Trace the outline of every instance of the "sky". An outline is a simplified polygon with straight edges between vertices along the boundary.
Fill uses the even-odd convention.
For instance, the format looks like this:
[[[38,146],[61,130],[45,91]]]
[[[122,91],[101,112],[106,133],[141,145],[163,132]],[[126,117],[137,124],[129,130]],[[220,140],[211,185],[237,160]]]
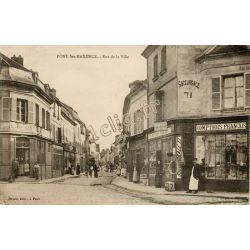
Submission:
[[[146,59],[140,55],[146,46],[50,46],[4,46],[0,45],[0,52],[9,57],[21,55],[24,59],[24,67],[38,72],[40,78],[44,83],[48,83],[51,88],[55,88],[57,97],[62,101],[75,109],[78,113],[81,119],[87,126],[91,125],[94,129],[96,134],[100,138],[97,142],[101,145],[101,149],[109,147],[114,142],[114,138],[117,133],[112,133],[110,136],[104,137],[100,135],[100,127],[104,124],[108,124],[107,118],[116,115],[122,120],[122,109],[125,96],[129,93],[129,89],[128,84],[136,80],[142,80],[146,79]],[[99,58],[76,58],[78,55],[94,55]]]

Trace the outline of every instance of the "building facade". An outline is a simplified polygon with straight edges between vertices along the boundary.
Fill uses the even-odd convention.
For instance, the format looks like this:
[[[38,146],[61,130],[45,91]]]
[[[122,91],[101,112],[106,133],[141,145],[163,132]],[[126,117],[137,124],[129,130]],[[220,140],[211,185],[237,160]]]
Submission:
[[[9,58],[0,53],[0,179],[8,179],[11,173],[11,168],[13,160],[17,159],[19,164],[18,175],[25,176],[34,177],[33,165],[37,162],[40,166],[40,179],[51,178],[63,175],[64,171],[63,157],[64,153],[63,140],[63,127],[65,122],[62,113],[62,102],[57,98],[55,89],[51,89],[49,85],[42,82],[38,77],[38,73],[27,69],[23,65],[23,60],[22,56]],[[75,143],[74,139],[77,132],[73,130],[71,137]],[[72,120],[76,120],[73,116]]]
[[[200,185],[200,189],[213,190],[248,191],[249,181],[249,138],[250,70],[250,46],[148,46],[142,54],[147,59],[148,85],[148,103],[158,99],[157,113],[149,112],[148,127],[153,130],[148,136],[150,184],[162,187],[166,181],[172,181],[177,189],[187,189],[192,166],[193,159],[197,158],[202,170]]]
[[[126,156],[127,166],[127,172],[129,176],[129,180],[132,181],[133,172],[135,167],[137,174],[137,182],[142,182],[147,183],[148,177],[148,158],[147,135],[147,128],[148,110],[149,108],[147,100],[147,80],[143,81],[136,81],[129,84],[130,89],[130,93],[126,97],[124,102],[123,113],[123,134],[126,135],[126,143],[123,148],[123,152],[122,154]],[[122,142],[124,139],[124,135],[122,139]]]

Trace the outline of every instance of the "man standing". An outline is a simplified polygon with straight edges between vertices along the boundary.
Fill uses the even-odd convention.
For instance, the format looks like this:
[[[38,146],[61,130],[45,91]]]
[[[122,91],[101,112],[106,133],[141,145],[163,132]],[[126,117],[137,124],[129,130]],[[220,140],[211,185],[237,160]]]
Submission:
[[[9,182],[15,181],[15,179],[16,179],[18,175],[19,163],[17,159],[14,159],[12,163],[11,169],[11,173],[9,178]]]
[[[191,193],[191,192],[196,194],[197,192],[198,194],[198,189],[200,174],[200,167],[198,163],[197,165],[197,158],[194,158],[193,165],[190,178],[189,185],[189,191],[188,189],[187,193]]]
[[[40,167],[37,161],[34,166],[34,173],[36,180],[39,180],[40,171]]]

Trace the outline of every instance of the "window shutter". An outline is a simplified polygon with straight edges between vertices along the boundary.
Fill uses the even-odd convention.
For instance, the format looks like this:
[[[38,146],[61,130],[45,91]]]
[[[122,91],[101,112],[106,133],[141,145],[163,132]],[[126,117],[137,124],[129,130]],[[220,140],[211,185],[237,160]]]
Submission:
[[[221,107],[221,86],[220,79],[219,77],[217,78],[213,78],[212,81],[212,109],[220,109]]]
[[[3,120],[6,121],[10,121],[10,117],[11,103],[11,98],[7,97],[3,97],[2,99],[2,101],[3,99],[2,104]]]
[[[245,105],[246,107],[250,107],[250,74],[245,74]]]
[[[35,103],[28,101],[28,123],[34,123],[33,118],[34,108],[34,104]]]
[[[2,97],[0,95],[0,121],[2,121],[2,112],[3,114],[2,107]]]
[[[154,77],[157,77],[158,75],[158,56],[157,54],[154,58]]]
[[[162,72],[166,70],[166,46],[164,46],[161,51],[161,72]]]
[[[11,121],[16,121],[17,119],[17,113],[16,115],[17,107],[17,99],[16,98],[12,98],[11,101]]]
[[[42,127],[42,109],[43,108],[39,107],[39,127]]]

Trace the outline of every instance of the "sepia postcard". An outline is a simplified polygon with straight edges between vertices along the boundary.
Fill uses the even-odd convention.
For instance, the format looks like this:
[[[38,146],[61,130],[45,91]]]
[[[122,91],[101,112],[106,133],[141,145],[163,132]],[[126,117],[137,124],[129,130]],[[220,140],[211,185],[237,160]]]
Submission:
[[[184,205],[221,204],[249,204],[250,113],[250,45],[140,45],[99,46],[11,45],[0,45],[0,204],[5,205]]]

